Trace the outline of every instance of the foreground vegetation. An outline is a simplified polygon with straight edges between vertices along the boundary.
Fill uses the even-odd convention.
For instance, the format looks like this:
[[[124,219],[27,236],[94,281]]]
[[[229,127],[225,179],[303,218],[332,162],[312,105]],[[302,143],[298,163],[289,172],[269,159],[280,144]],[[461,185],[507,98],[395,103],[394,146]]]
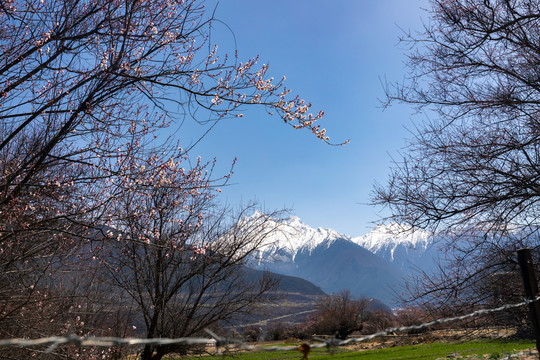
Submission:
[[[506,341],[474,340],[476,341],[453,343],[437,343],[403,346],[399,346],[388,348],[356,351],[356,350],[343,348],[339,349],[331,356],[325,348],[313,349],[309,355],[310,359],[328,360],[349,359],[376,360],[385,359],[399,360],[402,359],[426,359],[424,360],[449,358],[456,359],[477,359],[479,358],[498,359],[508,355],[535,348],[534,341]],[[233,355],[236,360],[300,359],[303,355],[298,351],[285,351],[281,352],[250,352]]]

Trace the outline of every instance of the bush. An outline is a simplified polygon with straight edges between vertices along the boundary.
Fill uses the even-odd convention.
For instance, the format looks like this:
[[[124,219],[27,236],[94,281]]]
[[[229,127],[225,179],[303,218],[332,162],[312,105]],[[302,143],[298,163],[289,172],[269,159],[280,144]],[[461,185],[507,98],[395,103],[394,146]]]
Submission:
[[[245,328],[244,327],[242,334],[246,342],[255,342],[259,341],[263,332],[262,328],[257,326],[249,326]]]
[[[381,331],[395,326],[396,320],[394,315],[384,310],[379,309],[367,314],[363,329],[367,333],[373,333]]]
[[[290,329],[290,337],[295,338],[302,340],[310,340],[314,332],[313,324],[309,323],[305,324],[297,324],[293,325]]]
[[[354,300],[348,290],[323,298],[316,304],[317,310],[311,318],[313,325],[313,329],[317,334],[333,335],[342,340],[346,339],[348,335],[355,331],[362,330],[362,321],[367,315],[369,300],[364,298]]]
[[[267,331],[266,338],[269,340],[276,341],[281,340],[285,340],[291,337],[293,332],[290,326],[282,322],[275,322],[277,323],[272,323],[268,326]]]
[[[425,322],[429,321],[429,317],[425,310],[417,307],[410,307],[399,310],[396,315],[396,321],[399,326],[406,326],[406,327],[419,325]],[[424,333],[428,331],[427,327],[421,329],[408,331],[408,334],[417,334]]]

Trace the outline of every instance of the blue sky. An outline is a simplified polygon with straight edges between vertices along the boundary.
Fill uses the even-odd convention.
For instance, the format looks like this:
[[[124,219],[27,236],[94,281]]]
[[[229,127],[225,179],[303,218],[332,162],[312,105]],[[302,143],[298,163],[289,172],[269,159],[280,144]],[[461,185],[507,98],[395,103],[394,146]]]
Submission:
[[[375,181],[384,182],[392,159],[405,144],[404,138],[408,136],[407,128],[411,128],[412,109],[402,104],[383,111],[378,99],[384,96],[380,78],[399,80],[406,74],[404,46],[397,43],[402,29],[419,31],[426,16],[424,9],[427,5],[427,0],[220,0],[215,16],[229,26],[235,36],[224,25],[216,24],[214,40],[227,49],[237,46],[240,59],[245,60],[259,54],[261,63],[269,63],[271,75],[277,78],[286,75],[286,86],[313,103],[313,112],[323,109],[326,115],[321,123],[334,143],[350,139],[350,143],[344,146],[329,146],[319,141],[307,131],[294,131],[277,118],[255,109],[245,109],[243,118],[223,121],[193,150],[206,158],[216,156],[222,170],[237,158],[231,185],[223,189],[222,200],[232,204],[257,200],[265,210],[288,208],[310,226],[332,227],[339,232],[355,236],[366,234],[383,213],[367,204]]]

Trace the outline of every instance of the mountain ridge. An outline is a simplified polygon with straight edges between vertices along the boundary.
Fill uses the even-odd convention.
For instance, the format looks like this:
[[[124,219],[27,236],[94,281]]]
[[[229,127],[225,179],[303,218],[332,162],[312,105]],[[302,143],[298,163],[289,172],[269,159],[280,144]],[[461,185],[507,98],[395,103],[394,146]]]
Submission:
[[[424,231],[402,232],[403,227],[396,224],[379,226],[362,236],[353,237],[339,233],[335,230],[321,227],[314,228],[304,223],[296,215],[281,221],[266,218],[272,228],[279,229],[270,234],[267,243],[259,249],[250,266],[260,270],[268,270],[276,273],[303,278],[313,283],[329,294],[348,289],[355,296],[377,298],[389,304],[398,304],[395,298],[404,284],[403,279],[422,263],[432,269],[434,263],[431,243],[432,237],[430,233]],[[259,219],[262,213],[256,213],[252,218]]]

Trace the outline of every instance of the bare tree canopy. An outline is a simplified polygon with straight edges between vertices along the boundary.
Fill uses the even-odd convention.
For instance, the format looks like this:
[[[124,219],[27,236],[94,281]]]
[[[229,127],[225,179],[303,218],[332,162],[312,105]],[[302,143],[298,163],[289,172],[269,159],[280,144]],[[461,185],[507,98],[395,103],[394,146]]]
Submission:
[[[200,0],[176,1],[107,1],[103,0],[47,1],[4,1],[0,7],[0,214],[0,242],[5,250],[0,253],[0,267],[8,268],[45,250],[53,254],[61,236],[80,235],[85,228],[109,221],[115,200],[135,185],[133,180],[146,172],[148,179],[158,180],[162,168],[173,167],[179,172],[185,171],[185,179],[193,178],[202,167],[211,172],[212,165],[187,159],[187,152],[175,138],[169,137],[187,117],[209,125],[229,116],[242,116],[240,109],[244,106],[261,106],[293,127],[309,129],[320,139],[329,142],[324,130],[315,123],[324,113],[309,114],[309,103],[290,93],[283,83],[268,76],[268,65],[258,65],[256,57],[243,62],[221,50],[211,40],[213,15]],[[231,174],[222,174],[221,184]],[[22,243],[20,236],[31,238]],[[191,163],[196,170],[190,173]],[[42,238],[35,241],[38,232]]]
[[[404,41],[412,47],[408,63],[410,72],[405,82],[387,85],[387,106],[397,101],[411,104],[428,119],[415,125],[414,136],[391,172],[388,183],[376,187],[374,201],[389,207],[392,212],[391,219],[417,227],[436,229],[462,229],[471,226],[488,230],[507,228],[508,224],[515,226],[537,225],[540,170],[540,105],[540,50],[539,46],[540,20],[540,2],[528,0],[454,0],[450,1],[434,0],[423,33],[405,36]]]
[[[123,231],[103,241],[102,250],[94,255],[97,260],[104,263],[107,270],[104,278],[135,302],[138,314],[133,316],[144,320],[145,336],[149,338],[176,338],[192,336],[211,326],[219,325],[219,321],[228,321],[251,311],[260,303],[274,300],[275,294],[270,293],[278,282],[269,275],[257,280],[247,278],[245,266],[259,248],[268,243],[268,236],[280,226],[274,220],[278,213],[267,215],[258,212],[256,222],[245,221],[245,215],[253,208],[247,207],[234,217],[225,210],[209,210],[210,203],[206,192],[185,193],[180,189],[155,189],[149,194],[145,191],[134,191],[124,204]],[[158,360],[170,352],[181,353],[187,349],[181,346],[154,346],[146,345],[140,359]]]
[[[214,122],[229,116],[243,116],[238,110],[243,106],[262,106],[295,128],[307,128],[323,141],[329,141],[324,130],[314,123],[324,114],[308,114],[310,104],[290,94],[281,81],[275,81],[267,75],[268,65],[257,65],[257,57],[244,62],[218,49],[211,41],[212,15],[205,9],[204,1],[193,0],[185,1],[21,1],[5,1],[0,9],[0,84],[0,154],[2,158],[0,177],[0,202],[2,214],[21,213],[12,209],[24,208],[16,199],[25,196],[24,205],[43,195],[52,198],[60,196],[59,190],[47,185],[52,184],[62,189],[82,185],[87,193],[91,185],[97,187],[92,193],[84,195],[87,204],[77,212],[94,211],[107,198],[93,182],[126,174],[126,162],[177,149],[179,145],[171,139],[164,138],[160,129],[178,125],[187,116],[199,122]],[[182,154],[182,150],[160,157],[166,160]]]
[[[353,299],[348,289],[341,292],[328,296],[319,300],[316,306],[316,311],[311,320],[314,332],[318,334],[323,334],[334,335],[338,338],[344,340],[353,332],[362,330],[363,325],[362,323],[367,317],[370,300],[365,298]]]
[[[266,64],[258,64],[257,56],[242,62],[236,55],[236,49],[221,49],[212,40],[214,16],[204,0],[143,1],[139,0],[15,0],[0,2],[0,335],[5,336],[33,336],[67,333],[126,336],[137,331],[148,336],[187,336],[262,301],[274,282],[269,279],[248,285],[241,273],[242,266],[267,235],[253,226],[232,226],[227,211],[216,208],[217,187],[226,183],[233,172],[214,175],[214,162],[192,157],[192,148],[217,122],[230,117],[242,117],[241,109],[251,106],[261,107],[294,129],[305,129],[328,144],[329,138],[317,122],[324,112],[308,113],[311,106],[284,86],[284,80],[273,80]],[[185,120],[206,126],[188,144],[177,137]],[[73,358],[86,355],[85,350],[58,348],[50,358]],[[158,359],[174,349],[164,349],[154,353],[155,347],[146,347],[142,358]],[[142,319],[145,329],[129,326],[133,318]],[[38,354],[32,350],[20,349],[21,359]],[[110,349],[101,356],[122,357]]]
[[[448,252],[438,274],[420,274],[414,283],[410,283],[412,298],[443,311],[449,304],[452,313],[513,301],[520,293],[515,250],[525,246],[538,247],[540,189],[540,2],[536,0],[433,0],[422,33],[405,35],[403,41],[410,46],[408,65],[410,72],[402,83],[386,84],[386,106],[397,102],[410,104],[424,120],[416,122],[410,141],[391,171],[387,184],[375,185],[374,202],[388,207],[391,212],[389,220],[433,231]],[[522,316],[513,314],[511,320],[485,319],[499,323],[520,323]]]

